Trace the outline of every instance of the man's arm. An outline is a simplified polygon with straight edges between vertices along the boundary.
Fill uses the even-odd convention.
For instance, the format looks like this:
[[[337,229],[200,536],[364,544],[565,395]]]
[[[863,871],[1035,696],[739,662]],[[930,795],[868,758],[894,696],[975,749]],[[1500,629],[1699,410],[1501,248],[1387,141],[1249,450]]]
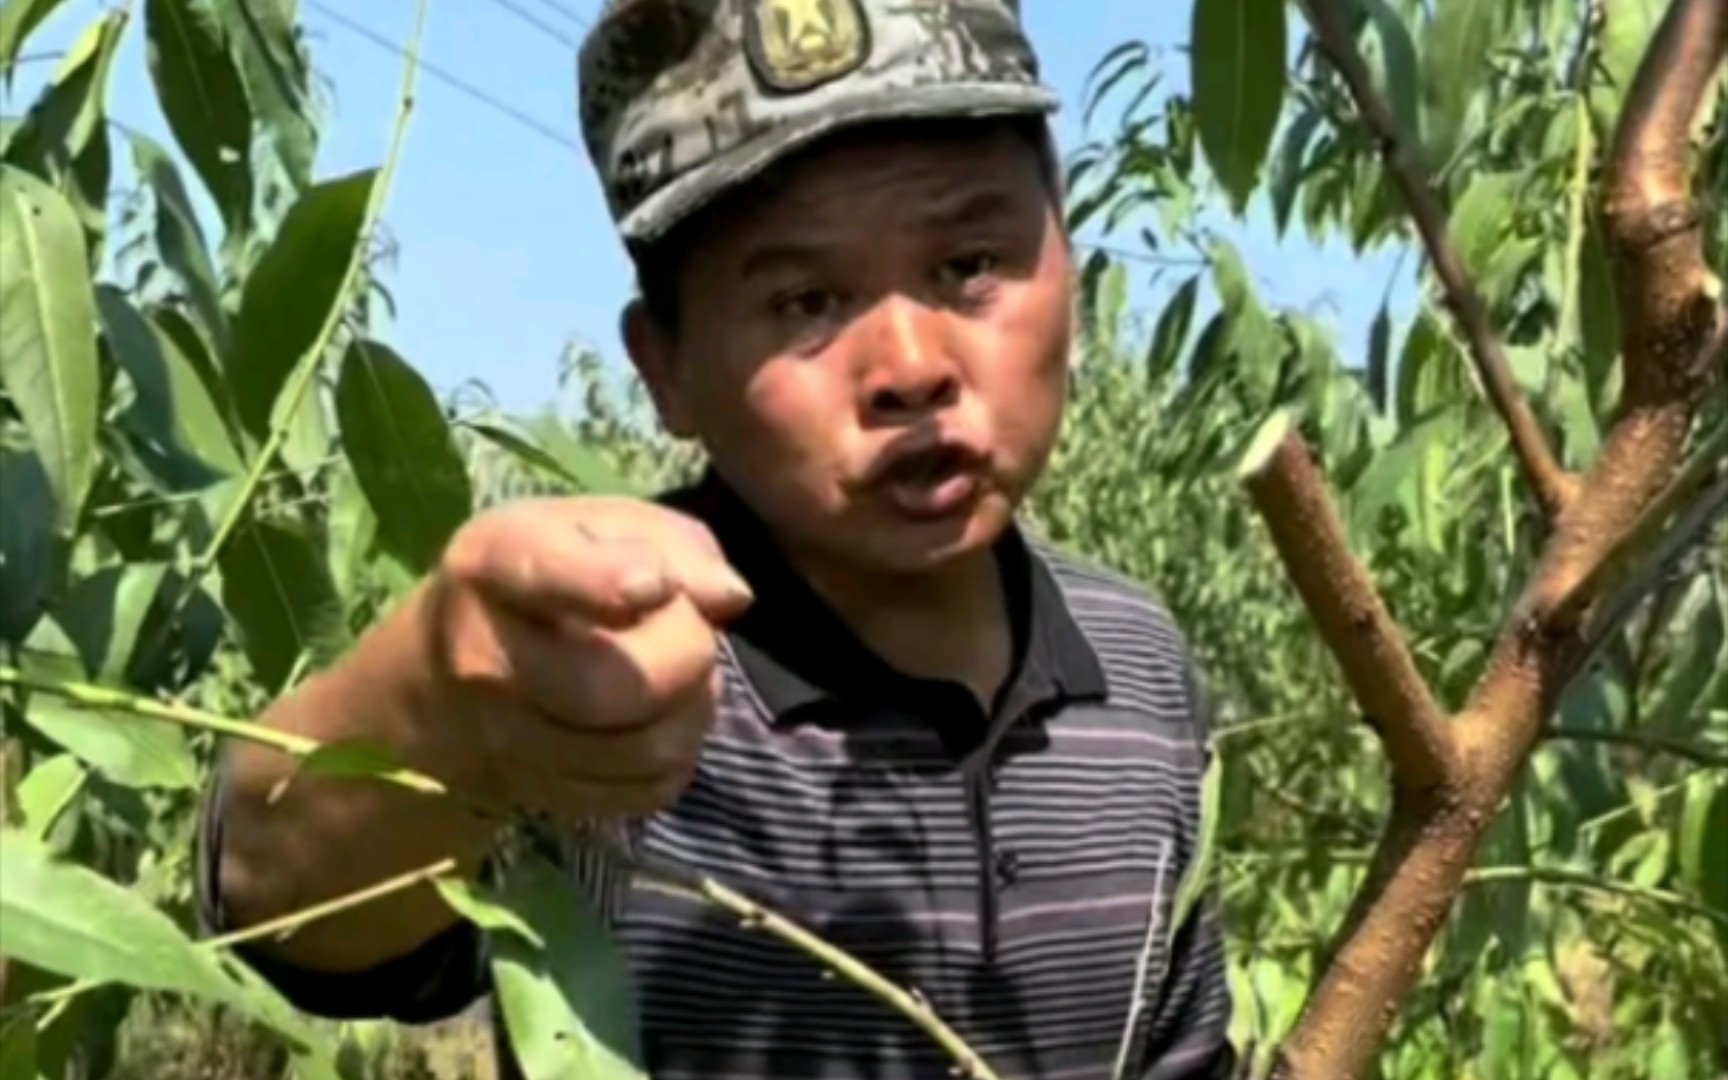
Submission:
[[[743,610],[750,594],[698,522],[660,507],[632,500],[594,498],[528,501],[482,515],[457,534],[440,566],[347,657],[274,704],[259,722],[322,743],[354,738],[384,743],[401,763],[498,812],[527,812],[561,823],[613,821],[650,813],[674,799],[692,775],[714,708],[716,625]],[[243,743],[227,752],[209,800],[201,840],[203,906],[213,928],[240,930],[450,858],[469,875],[478,871],[500,824],[468,809],[467,802],[414,792],[375,779],[295,776],[297,761],[272,748]],[[311,922],[283,940],[260,940],[248,954],[278,985],[419,986],[401,1007],[436,1012],[475,993],[474,972],[484,967],[472,934],[428,883]],[[388,1013],[388,992],[370,1003],[355,989],[362,1016]],[[317,1012],[322,991],[302,997]]]

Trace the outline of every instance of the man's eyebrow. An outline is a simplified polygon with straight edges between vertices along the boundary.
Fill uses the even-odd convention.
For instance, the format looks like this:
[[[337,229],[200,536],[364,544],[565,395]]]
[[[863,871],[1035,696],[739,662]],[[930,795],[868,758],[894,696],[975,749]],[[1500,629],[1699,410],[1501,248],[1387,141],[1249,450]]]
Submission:
[[[740,262],[739,276],[746,278],[781,269],[800,269],[807,268],[822,261],[820,249],[814,244],[791,241],[771,241],[749,249]]]
[[[928,224],[937,227],[950,227],[976,225],[1010,217],[1015,213],[1016,201],[1009,193],[997,188],[967,190],[933,207],[925,216]]]

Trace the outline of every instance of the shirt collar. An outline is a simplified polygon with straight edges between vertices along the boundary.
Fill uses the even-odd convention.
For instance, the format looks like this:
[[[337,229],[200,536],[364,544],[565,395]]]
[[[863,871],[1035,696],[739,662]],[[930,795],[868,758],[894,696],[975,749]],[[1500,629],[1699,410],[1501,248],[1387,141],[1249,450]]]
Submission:
[[[748,611],[728,628],[731,644],[744,674],[779,724],[793,724],[807,708],[825,702],[860,708],[904,706],[935,695],[955,693],[954,684],[907,675],[894,668],[862,642],[838,614],[789,566],[762,520],[710,468],[695,485],[664,495],[663,503],[701,519],[714,534],[728,560],[750,584],[756,599]],[[1096,653],[1074,619],[1053,573],[1015,525],[1006,530],[996,549],[1006,591],[1014,645],[1013,669],[996,703],[1019,709],[1053,700],[1100,699],[1106,694],[1105,676]]]

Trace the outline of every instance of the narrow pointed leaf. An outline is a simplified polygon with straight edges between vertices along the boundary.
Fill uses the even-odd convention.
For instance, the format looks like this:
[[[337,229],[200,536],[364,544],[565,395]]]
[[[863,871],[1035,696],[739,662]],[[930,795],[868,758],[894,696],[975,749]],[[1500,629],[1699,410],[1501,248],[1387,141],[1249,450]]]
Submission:
[[[25,832],[39,839],[46,840],[55,822],[73,797],[86,781],[88,774],[76,756],[68,753],[51,756],[37,764],[20,782],[16,795],[17,824]]]
[[[106,285],[97,288],[98,309],[112,356],[129,377],[137,396],[120,421],[136,438],[149,442],[164,458],[178,458],[179,490],[196,489],[241,472],[244,467],[206,385],[174,340],[139,313],[121,291]]]
[[[514,934],[536,949],[545,948],[545,942],[539,933],[516,913],[502,906],[489,890],[480,885],[458,877],[445,876],[434,879],[432,883],[446,903],[461,916],[489,932]]]
[[[79,224],[67,200],[38,179],[10,166],[0,166],[0,382],[10,393],[43,463],[56,504],[54,519],[59,534],[71,535],[82,509],[94,475],[99,388],[96,353],[96,312]]]
[[[167,916],[135,893],[82,867],[54,859],[43,843],[20,831],[7,830],[0,838],[0,954],[70,978],[183,994],[236,1008],[289,1036],[306,1080],[336,1080],[331,1051],[273,990],[247,969],[194,942]]]
[[[234,355],[229,368],[241,417],[248,430],[261,438],[267,433],[277,398],[290,375],[315,344],[324,325],[338,312],[350,266],[363,254],[362,228],[377,172],[372,168],[316,185],[296,201],[273,242],[248,277],[235,330]]]
[[[594,493],[624,492],[629,487],[596,454],[574,445],[562,447],[565,452],[562,459],[524,436],[497,425],[469,420],[463,426],[512,454],[524,463],[568,484],[575,491]]]
[[[1315,135],[1319,131],[1324,118],[1317,109],[1305,108],[1286,130],[1269,168],[1268,183],[1273,215],[1278,234],[1282,235],[1287,228],[1291,212],[1307,171],[1306,159]]]
[[[262,142],[278,160],[293,192],[309,186],[317,141],[310,92],[310,66],[294,33],[295,0],[231,0],[218,7],[254,117],[264,136]]]
[[[321,555],[304,533],[281,523],[251,521],[241,524],[220,557],[224,605],[239,629],[242,647],[266,693],[280,693],[304,650],[310,650],[315,669],[340,653],[346,644],[347,632],[342,604]]]
[[[423,378],[392,349],[378,342],[358,341],[347,352],[336,391],[336,406],[342,441],[357,480],[377,518],[377,534],[380,545],[417,574],[434,568],[447,541],[471,514],[473,496],[467,471],[436,399]]]
[[[217,274],[189,193],[172,158],[162,146],[138,132],[128,132],[138,176],[151,192],[154,225],[150,232],[163,265],[179,283],[178,294],[183,295],[201,323],[203,331],[221,348],[228,338],[228,321],[221,305]]]
[[[1384,413],[1388,406],[1391,325],[1388,307],[1383,303],[1370,327],[1368,360],[1366,371],[1367,389],[1376,409]]]
[[[1680,877],[1688,889],[1701,900],[1728,914],[1728,857],[1723,856],[1728,850],[1728,782],[1717,776],[1697,779],[1688,788],[1677,836],[1677,863]]]
[[[106,98],[112,64],[130,16],[122,8],[91,24],[75,42],[50,84],[5,146],[5,161],[31,172],[64,193],[87,237],[93,263],[98,260],[107,226],[111,157],[106,120]]]
[[[167,722],[90,709],[42,694],[32,698],[25,714],[26,723],[114,783],[129,787],[192,790],[199,784],[196,764],[182,730]]]
[[[0,71],[9,85],[13,72],[13,66],[28,38],[66,0],[4,0],[0,5]]]
[[[1207,160],[1240,215],[1254,189],[1281,111],[1285,89],[1286,41],[1286,14],[1283,0],[1196,0],[1192,24],[1193,105],[1198,136]]]
[[[514,933],[492,936],[492,971],[495,994],[513,1050],[527,1080],[565,1080],[576,1075],[591,1080],[646,1080],[637,1027],[636,1008],[625,959],[598,916],[567,877],[536,861],[510,868],[511,878],[501,891],[497,902],[544,938],[544,948],[537,948]]]
[[[251,112],[245,87],[228,48],[226,33],[216,5],[208,0],[145,0],[145,18],[148,64],[164,117],[179,146],[203,182],[228,229],[241,230],[250,217],[253,197],[250,162]]]
[[[14,645],[22,642],[33,629],[61,575],[59,564],[67,548],[55,532],[53,493],[39,457],[31,451],[0,447],[0,492],[4,492],[6,511],[0,514],[0,642]]]
[[[1198,295],[1200,275],[1193,275],[1180,286],[1160,314],[1147,357],[1147,377],[1153,380],[1161,380],[1176,367],[1189,336]]]
[[[94,680],[110,684],[122,683],[132,664],[144,624],[169,568],[159,561],[110,565],[76,582],[56,606],[55,619],[77,646],[87,671]]]
[[[1488,55],[1498,38],[1503,0],[1437,0],[1434,14],[1425,27],[1422,37],[1422,82],[1425,110],[1424,135],[1436,169],[1449,159],[1467,122],[1471,105],[1490,75]]]
[[[1401,137],[1414,146],[1420,146],[1421,122],[1421,73],[1415,46],[1406,22],[1385,0],[1357,0],[1368,18],[1367,33],[1370,45],[1364,49],[1382,95],[1388,101]]]

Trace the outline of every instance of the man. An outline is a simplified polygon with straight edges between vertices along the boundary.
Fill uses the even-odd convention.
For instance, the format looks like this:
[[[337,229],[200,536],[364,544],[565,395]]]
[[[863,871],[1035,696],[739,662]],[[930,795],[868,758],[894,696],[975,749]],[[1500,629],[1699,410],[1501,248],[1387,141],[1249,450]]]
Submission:
[[[650,502],[582,497],[521,503],[480,515],[454,538],[439,569],[345,660],[272,707],[264,722],[322,740],[361,736],[389,742],[405,762],[491,804],[518,807],[569,827],[572,874],[594,862],[581,825],[624,822],[643,855],[733,884],[913,988],[1006,1078],[1200,1080],[1232,1070],[1222,949],[1212,904],[1177,904],[1196,866],[1205,735],[1196,679],[1178,631],[1141,590],[1025,536],[1014,516],[1058,436],[1068,374],[1074,275],[1046,118],[1053,106],[1009,0],[618,0],[602,14],[582,52],[582,125],[642,288],[622,320],[628,351],[671,432],[699,440],[711,464],[700,483]],[[581,872],[632,963],[650,1072],[659,1080],[943,1077],[951,1063],[905,1019],[783,944],[687,898]],[[372,783],[308,777],[270,799],[291,765],[272,752],[239,746],[229,759],[206,826],[206,906],[216,926],[241,927],[451,855],[478,868],[496,840],[490,825],[451,805]],[[308,1011],[420,1022],[450,1015],[487,992],[482,939],[427,888],[344,912],[252,954],[263,972]]]

